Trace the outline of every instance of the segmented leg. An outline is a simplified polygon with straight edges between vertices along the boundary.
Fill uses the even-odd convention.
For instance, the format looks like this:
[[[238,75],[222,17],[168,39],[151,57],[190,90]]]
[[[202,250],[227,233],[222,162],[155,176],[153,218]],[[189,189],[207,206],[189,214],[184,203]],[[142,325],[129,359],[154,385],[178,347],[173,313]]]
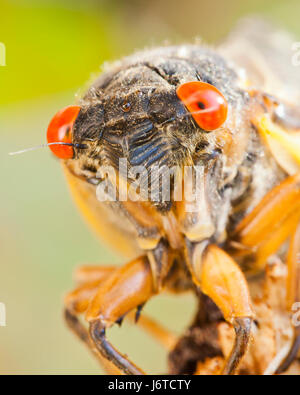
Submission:
[[[92,340],[90,338],[88,331],[75,314],[69,310],[65,308],[65,320],[68,326],[72,332],[76,335],[79,340],[83,342],[96,358],[106,373],[109,374],[117,375],[121,374],[120,370],[116,368],[116,367],[100,354],[93,344]]]
[[[75,269],[74,276],[74,281],[79,285],[83,285],[87,283],[90,283],[94,281],[101,280],[105,278],[115,271],[117,267],[115,266],[92,265],[85,265],[79,267]]]
[[[97,346],[94,342],[94,338],[93,337],[79,319],[77,315],[86,312],[89,307],[91,301],[97,294],[103,283],[110,277],[107,268],[90,269],[85,267],[76,272],[85,273],[86,280],[88,277],[88,272],[90,272],[92,278],[98,277],[98,279],[84,284],[80,286],[72,292],[67,295],[65,299],[66,310],[65,311],[65,317],[67,324],[80,340],[83,341],[95,356],[107,373],[112,374],[123,374],[124,370],[119,368],[113,359],[106,356]],[[132,364],[124,357],[124,364]],[[138,373],[135,374],[141,374],[143,373],[136,368]],[[118,269],[116,268],[110,272],[112,273]]]
[[[247,216],[243,220],[238,226],[236,230],[235,239],[248,249],[246,253],[250,250],[255,254],[255,261],[253,271],[261,270],[265,267],[268,257],[276,252],[279,248],[289,237],[293,235],[290,245],[287,262],[288,266],[287,297],[288,311],[291,311],[291,307],[296,301],[300,301],[300,273],[299,264],[300,242],[300,232],[299,228],[300,218],[300,173],[289,177],[268,193],[256,208]],[[295,339],[289,355],[277,371],[282,372],[286,370],[296,357],[300,344],[300,328],[295,328]]]
[[[300,302],[300,223],[296,229],[292,238],[290,244],[287,262],[288,266],[287,291],[287,306],[288,310],[292,312],[293,307],[294,303]],[[278,369],[276,373],[281,373],[287,370],[291,364],[297,357],[300,347],[300,326],[294,327],[294,338],[293,345],[289,353],[286,358]]]
[[[124,355],[123,355],[112,346],[106,338],[105,331],[127,313],[137,307],[144,304],[155,293],[150,265],[146,257],[141,257],[116,270],[101,286],[89,306],[86,313],[86,318],[90,325],[90,335],[93,340],[95,345],[101,354],[115,365],[119,369],[126,374],[131,375],[145,374],[134,364]]]
[[[295,230],[292,238],[290,244],[288,256],[287,260],[288,268],[287,291],[287,308],[291,311],[294,303],[300,302],[300,222]]]
[[[105,329],[117,322],[126,314],[132,310],[144,304],[154,293],[153,281],[151,269],[147,257],[141,257],[129,263],[123,267],[116,269],[102,278],[83,285],[67,296],[66,301],[68,308],[67,318],[69,324],[79,337],[93,350],[96,348],[105,359],[109,361],[119,370],[126,374],[142,374],[144,373],[123,355],[118,352],[107,340],[105,336]],[[81,325],[74,315],[84,312],[85,310],[87,320],[90,324],[90,337],[86,338],[85,328]],[[88,342],[92,339],[92,345]]]
[[[104,279],[108,277],[109,273],[117,269],[114,267],[102,267],[100,266],[96,267],[86,266],[76,270],[75,275],[76,282],[85,283],[65,297],[65,319],[68,326],[71,330],[88,348],[93,354],[107,374],[120,374],[120,371],[111,363],[104,358],[95,347],[92,342],[88,331],[78,318],[78,314],[85,312],[88,306],[90,300],[96,293],[99,286]]]
[[[74,327],[73,323],[78,320],[75,315],[85,313],[91,300],[96,294],[104,279],[108,278],[117,268],[112,266],[105,267],[101,266],[83,266],[75,270],[75,281],[81,285],[71,292],[65,297],[66,313],[68,324],[74,332]],[[167,350],[171,350],[177,339],[176,335],[172,333],[154,320],[146,315],[140,315],[140,307],[135,314],[134,312],[127,315],[131,321],[136,323],[154,338]],[[84,327],[78,331],[76,329],[77,334],[81,339],[85,337],[82,334],[86,327]],[[77,329],[79,324],[77,321],[76,325]]]
[[[236,333],[236,339],[231,354],[227,360],[222,373],[228,375],[234,374],[239,364],[247,349],[249,343],[251,331],[251,326],[254,314],[251,304],[251,300],[246,280],[242,272],[239,267],[228,254],[215,245],[209,245],[202,254],[202,258],[199,259],[200,255],[195,254],[198,260],[195,264],[197,275],[197,281],[201,288],[202,292],[209,296],[221,310],[226,320],[233,325]]]
[[[69,311],[71,311],[76,314],[84,313],[88,307],[90,301],[92,297],[96,294],[97,290],[101,283],[111,275],[118,268],[111,266],[83,266],[75,270],[75,281],[80,284],[75,290],[67,294],[65,298],[65,305]]]
[[[291,234],[294,228],[300,220],[300,174],[289,177],[280,184],[271,190],[251,213],[245,217],[237,227],[233,236],[235,240],[245,247],[244,253],[254,252],[256,257],[256,262],[253,264],[252,271],[262,270],[265,266],[267,258],[278,250],[280,246]],[[235,252],[239,253],[244,252],[241,250]]]

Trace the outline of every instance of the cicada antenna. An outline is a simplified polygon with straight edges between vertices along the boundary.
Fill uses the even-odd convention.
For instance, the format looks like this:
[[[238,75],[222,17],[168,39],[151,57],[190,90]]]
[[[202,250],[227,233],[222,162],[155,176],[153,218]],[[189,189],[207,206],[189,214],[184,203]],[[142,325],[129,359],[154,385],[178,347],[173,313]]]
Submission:
[[[33,147],[32,147],[14,152],[8,154],[12,156],[22,154],[27,152],[32,151],[39,149],[48,147],[54,145],[59,145],[70,146],[81,149],[85,149],[86,147],[86,145],[82,144],[78,144],[59,142],[55,142],[51,143],[43,144]]]

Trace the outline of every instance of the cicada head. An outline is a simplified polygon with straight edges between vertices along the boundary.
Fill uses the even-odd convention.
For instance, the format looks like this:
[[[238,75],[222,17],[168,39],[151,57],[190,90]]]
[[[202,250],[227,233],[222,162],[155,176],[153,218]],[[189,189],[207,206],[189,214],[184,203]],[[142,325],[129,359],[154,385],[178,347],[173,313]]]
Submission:
[[[126,59],[101,76],[92,86],[80,102],[80,110],[72,127],[72,142],[77,147],[85,147],[85,149],[75,148],[72,167],[75,174],[94,180],[98,169],[102,166],[111,166],[119,172],[120,159],[125,160],[129,171],[134,168],[141,167],[147,171],[156,167],[181,167],[201,162],[205,163],[224,151],[224,147],[232,146],[231,137],[239,132],[241,140],[244,132],[241,111],[247,103],[247,95],[238,88],[236,75],[219,56],[198,47],[173,47],[145,52]],[[135,171],[129,181],[135,181]],[[238,137],[235,146],[239,148]]]

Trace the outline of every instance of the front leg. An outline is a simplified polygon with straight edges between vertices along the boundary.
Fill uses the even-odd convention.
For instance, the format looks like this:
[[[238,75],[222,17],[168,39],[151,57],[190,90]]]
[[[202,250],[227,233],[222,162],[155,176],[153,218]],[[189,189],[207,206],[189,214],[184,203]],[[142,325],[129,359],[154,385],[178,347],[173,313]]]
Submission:
[[[254,315],[247,283],[242,271],[229,255],[215,245],[210,245],[203,249],[203,245],[199,244],[190,245],[190,251],[192,263],[194,269],[194,281],[200,287],[202,292],[210,297],[221,310],[226,320],[233,325],[236,333],[236,339],[231,354],[227,360],[222,373],[228,375],[234,374],[242,358],[246,352],[250,340],[251,330],[251,326]]]
[[[236,249],[233,243],[232,255],[247,254],[253,254],[255,258],[251,266],[251,272],[261,271],[265,268],[267,260],[272,254],[276,253],[281,245],[290,237],[300,220],[300,173],[286,179],[270,191],[261,201],[238,225],[232,237],[234,242],[238,242],[238,248]]]
[[[292,313],[294,303],[300,302],[300,225],[299,223],[291,239],[287,260],[288,271],[287,286],[287,309]],[[294,329],[294,337],[293,344],[288,355],[277,370],[278,374],[286,371],[297,357],[300,347],[300,327],[296,326]]]
[[[154,295],[155,291],[151,269],[147,257],[141,257],[116,270],[107,280],[102,283],[90,304],[86,314],[86,318],[90,325],[90,335],[96,347],[103,357],[110,361],[125,374],[134,375],[144,374],[142,370],[140,369],[111,345],[106,338],[106,329],[110,327],[127,313],[143,304]]]
[[[231,252],[235,255],[246,253],[254,256],[254,261],[251,268],[252,272],[260,271],[267,265],[268,259],[272,254],[276,253],[282,244],[290,238],[290,245],[287,260],[288,271],[287,292],[287,309],[290,313],[293,303],[300,301],[300,289],[299,285],[300,277],[299,263],[300,241],[300,173],[289,177],[270,191],[254,209],[251,213],[246,216],[236,228],[234,236],[234,240],[238,242],[238,248],[233,248]],[[278,369],[277,373],[285,371],[297,356],[297,353],[300,346],[300,334],[299,328],[295,328],[294,342],[290,352],[285,360]]]
[[[144,304],[155,292],[154,283],[151,268],[147,257],[143,256],[132,261],[120,268],[103,267],[95,268],[84,268],[79,271],[79,279],[81,279],[83,273],[91,272],[93,281],[84,284],[66,296],[65,301],[66,308],[65,313],[66,322],[70,328],[77,336],[80,340],[84,342],[93,353],[107,372],[111,374],[145,374],[125,356],[118,352],[107,340],[105,334],[105,330],[114,324],[120,322],[126,314]],[[80,313],[85,313],[86,319],[90,325],[89,333],[77,317]]]
[[[79,286],[74,290],[66,295],[65,300],[65,317],[67,325],[72,331],[88,348],[94,355],[104,369],[109,374],[120,374],[120,370],[100,354],[96,348],[85,326],[78,317],[85,313],[89,307],[90,303],[96,295],[103,282],[117,270],[116,266],[93,266],[92,265],[79,267],[75,272],[75,279]],[[140,327],[148,333],[163,346],[166,350],[170,351],[176,342],[176,336],[160,324],[144,314],[140,315],[141,310],[139,306],[136,312],[132,311],[128,316],[131,321],[139,324]],[[122,318],[116,322],[121,325]]]

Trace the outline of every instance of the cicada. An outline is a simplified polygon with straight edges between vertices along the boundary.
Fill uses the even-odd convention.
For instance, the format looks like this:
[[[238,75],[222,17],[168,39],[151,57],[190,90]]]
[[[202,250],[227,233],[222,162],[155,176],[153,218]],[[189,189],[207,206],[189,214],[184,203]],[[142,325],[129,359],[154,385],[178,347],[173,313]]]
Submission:
[[[121,267],[107,266],[84,266],[76,271],[78,287],[65,298],[65,315],[69,326],[87,345],[109,372],[128,374],[143,374],[142,370],[108,341],[106,333],[110,327],[135,310],[138,318],[145,303],[156,294],[169,291],[177,293],[191,291],[199,299],[204,295],[212,309],[217,308],[222,318],[235,329],[235,340],[221,370],[223,374],[235,374],[259,325],[249,289],[249,280],[261,276],[274,258],[285,262],[288,272],[286,290],[286,315],[291,314],[293,304],[300,301],[300,275],[299,264],[300,240],[300,71],[292,63],[292,39],[285,33],[279,33],[262,21],[246,21],[221,45],[213,49],[203,45],[181,45],[148,49],[111,64],[93,83],[76,105],[69,106],[55,115],[48,128],[48,142],[53,153],[60,159],[74,199],[82,213],[101,238],[124,256],[128,263]],[[289,351],[279,359],[274,372],[284,372],[296,358],[300,342],[299,327],[294,326]],[[142,314],[140,324],[174,349],[174,337]],[[162,179],[172,168],[166,193]],[[181,188],[181,198],[175,198],[176,192]],[[105,190],[106,199],[98,192]]]

